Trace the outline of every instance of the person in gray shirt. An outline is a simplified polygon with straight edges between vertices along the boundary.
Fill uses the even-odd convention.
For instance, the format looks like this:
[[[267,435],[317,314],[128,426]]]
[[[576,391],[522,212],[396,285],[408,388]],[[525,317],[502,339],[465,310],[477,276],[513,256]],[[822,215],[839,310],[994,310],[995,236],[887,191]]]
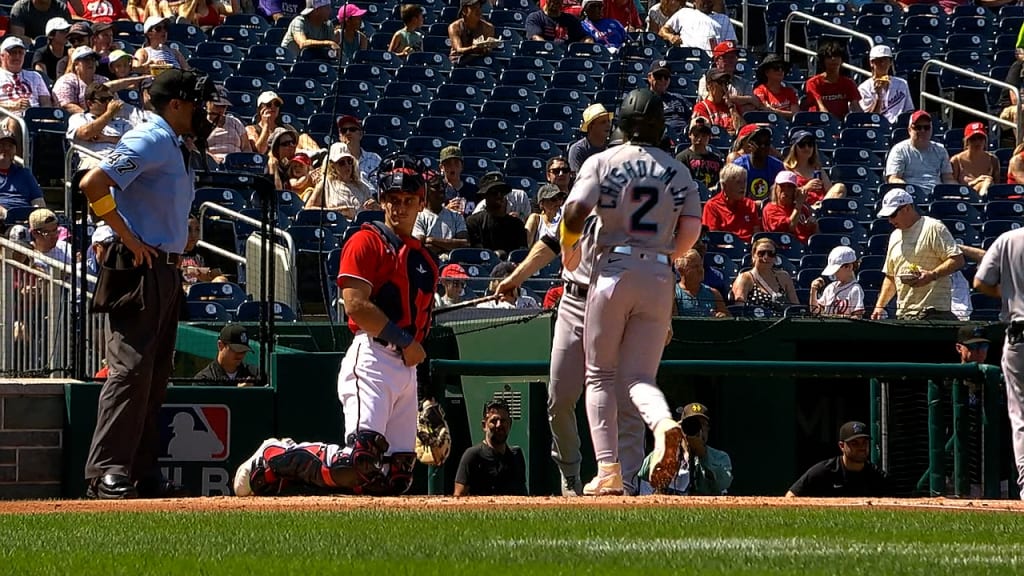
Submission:
[[[602,151],[607,148],[613,116],[612,112],[607,111],[601,103],[589,105],[583,112],[583,118],[580,130],[585,136],[572,144],[568,151],[569,166],[573,173],[578,173],[584,161],[592,155]]]
[[[1001,362],[1006,388],[1008,413],[1012,435],[1012,444],[1017,470],[1017,479],[1022,499],[1024,499],[1024,267],[1020,266],[1024,258],[1024,229],[1017,229],[1005,233],[996,238],[983,257],[974,278],[974,288],[986,295],[1001,300],[1000,320],[1008,324]]]
[[[911,184],[925,193],[930,194],[935,185],[941,183],[957,184],[948,153],[942,145],[931,141],[932,129],[932,119],[929,113],[923,110],[918,110],[912,114],[909,126],[910,138],[894,145],[887,156],[885,170],[885,178],[888,183]]]

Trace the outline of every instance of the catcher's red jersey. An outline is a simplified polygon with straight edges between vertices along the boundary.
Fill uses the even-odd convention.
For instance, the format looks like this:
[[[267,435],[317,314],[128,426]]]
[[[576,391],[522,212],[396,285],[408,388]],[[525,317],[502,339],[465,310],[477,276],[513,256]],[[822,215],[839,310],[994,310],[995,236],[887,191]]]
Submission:
[[[418,240],[410,237],[400,238],[389,230],[368,223],[348,240],[343,247],[337,281],[340,287],[344,276],[362,279],[371,285],[371,301],[384,312],[391,321],[414,335],[417,341],[422,342],[429,331],[438,277],[438,269],[431,256]],[[347,324],[353,332],[360,331],[359,327],[350,317]]]

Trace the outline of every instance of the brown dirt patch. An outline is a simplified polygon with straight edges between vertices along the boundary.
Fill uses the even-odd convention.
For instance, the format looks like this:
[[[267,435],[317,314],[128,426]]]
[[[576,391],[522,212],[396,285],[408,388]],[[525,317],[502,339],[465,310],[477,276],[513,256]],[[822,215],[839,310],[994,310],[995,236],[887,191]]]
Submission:
[[[297,511],[392,510],[424,510],[437,511],[490,510],[496,508],[574,508],[578,507],[601,508],[690,508],[694,507],[735,508],[805,507],[812,508],[846,507],[855,508],[956,510],[973,511],[1024,512],[1024,502],[1011,500],[968,500],[937,498],[927,499],[823,499],[759,497],[682,497],[661,496],[580,498],[546,497],[483,497],[467,498],[416,496],[389,498],[330,496],[311,497],[250,498],[216,497],[172,500],[99,501],[79,500],[12,501],[0,504],[0,514],[22,514],[80,512],[143,512],[166,511],[196,512],[243,511]]]

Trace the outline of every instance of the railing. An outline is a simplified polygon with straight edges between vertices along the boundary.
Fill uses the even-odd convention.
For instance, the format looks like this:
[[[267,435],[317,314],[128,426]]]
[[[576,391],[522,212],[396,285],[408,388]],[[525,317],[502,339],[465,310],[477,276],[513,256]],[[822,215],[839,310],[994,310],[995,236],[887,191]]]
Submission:
[[[30,144],[30,136],[27,129],[27,125],[23,118],[10,112],[4,108],[0,108],[0,118],[10,118],[17,122],[22,135],[22,151],[21,162],[24,167],[31,167],[31,152],[32,148]]]
[[[818,54],[805,47],[794,44],[790,42],[791,25],[795,20],[810,23],[834,30],[845,36],[849,36],[863,40],[868,44],[869,49],[874,46],[874,39],[870,36],[803,12],[796,11],[788,14],[784,22],[784,38],[785,60],[791,61],[790,50],[814,57]],[[870,77],[871,71],[844,62],[842,67],[863,76]]]
[[[103,156],[96,153],[79,145],[69,142],[68,149],[65,155],[64,164],[64,179],[65,201],[64,207],[65,211],[70,211],[72,204],[72,186],[75,170],[73,166],[73,160],[76,153],[94,160],[100,161],[103,160]]]
[[[934,101],[949,107],[981,118],[993,123],[1014,129],[1016,136],[1015,144],[1020,144],[1023,136],[1022,127],[1024,120],[1022,109],[1021,90],[1017,87],[961,67],[956,66],[940,60],[930,59],[922,66],[920,78],[920,90],[921,108],[925,109],[925,101]],[[990,85],[1009,90],[1017,94],[1016,119],[1015,123],[976,109],[968,107],[951,100],[927,92],[926,84],[928,70],[934,66]]]
[[[76,298],[77,291],[72,284],[72,275],[82,273],[86,256],[82,255],[82,263],[67,265],[16,242],[0,237],[3,257],[0,261],[0,317],[0,373],[11,375],[52,376],[82,376],[72,372],[73,354],[79,345],[84,352],[84,369],[90,375],[101,369],[107,330],[107,315],[90,315],[91,293]],[[79,307],[86,316],[83,334],[73,333],[72,311]],[[86,275],[90,287],[96,283],[96,276]]]
[[[889,435],[884,409],[887,396],[881,388],[898,379],[926,379],[928,388],[928,443],[929,465],[925,475],[930,495],[937,496],[945,493],[945,453],[952,448],[954,483],[957,494],[966,496],[968,456],[961,438],[965,433],[965,420],[962,413],[961,382],[953,386],[953,434],[947,445],[943,424],[939,390],[943,379],[970,380],[984,383],[983,430],[984,459],[982,476],[985,498],[998,498],[1000,494],[1000,415],[1006,410],[1000,406],[1001,373],[998,367],[978,364],[938,364],[847,362],[694,360],[665,360],[660,363],[659,374],[696,375],[711,376],[796,377],[826,379],[857,378],[868,379],[871,398],[870,430],[872,447],[870,459],[877,464],[885,462],[882,439]],[[499,362],[448,360],[435,359],[430,362],[431,376],[437,382],[452,376],[548,376],[550,362]],[[434,490],[443,483],[443,479],[431,478],[429,489]]]
[[[204,202],[200,207],[199,220],[202,221],[207,211],[211,211],[221,214],[230,218],[250,225],[259,228],[263,225],[261,221],[244,215],[238,212],[212,202]],[[295,269],[295,257],[296,251],[294,241],[291,236],[287,231],[275,227],[271,227],[271,233],[275,236],[284,239],[289,253],[289,264],[293,274]],[[225,255],[238,262],[245,263],[245,259],[237,255],[231,254],[208,243],[203,242],[202,245],[207,248],[215,248],[218,254]]]

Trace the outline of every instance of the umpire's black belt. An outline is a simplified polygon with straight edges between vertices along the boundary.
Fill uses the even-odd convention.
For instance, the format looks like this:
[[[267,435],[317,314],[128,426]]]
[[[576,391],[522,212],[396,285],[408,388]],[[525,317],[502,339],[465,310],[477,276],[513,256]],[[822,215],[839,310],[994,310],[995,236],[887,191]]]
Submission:
[[[156,259],[156,262],[176,267],[180,265],[183,256],[179,253],[170,253],[158,250],[158,255]]]
[[[575,298],[582,299],[586,299],[589,290],[587,286],[571,281],[565,281],[564,286],[564,292]]]

